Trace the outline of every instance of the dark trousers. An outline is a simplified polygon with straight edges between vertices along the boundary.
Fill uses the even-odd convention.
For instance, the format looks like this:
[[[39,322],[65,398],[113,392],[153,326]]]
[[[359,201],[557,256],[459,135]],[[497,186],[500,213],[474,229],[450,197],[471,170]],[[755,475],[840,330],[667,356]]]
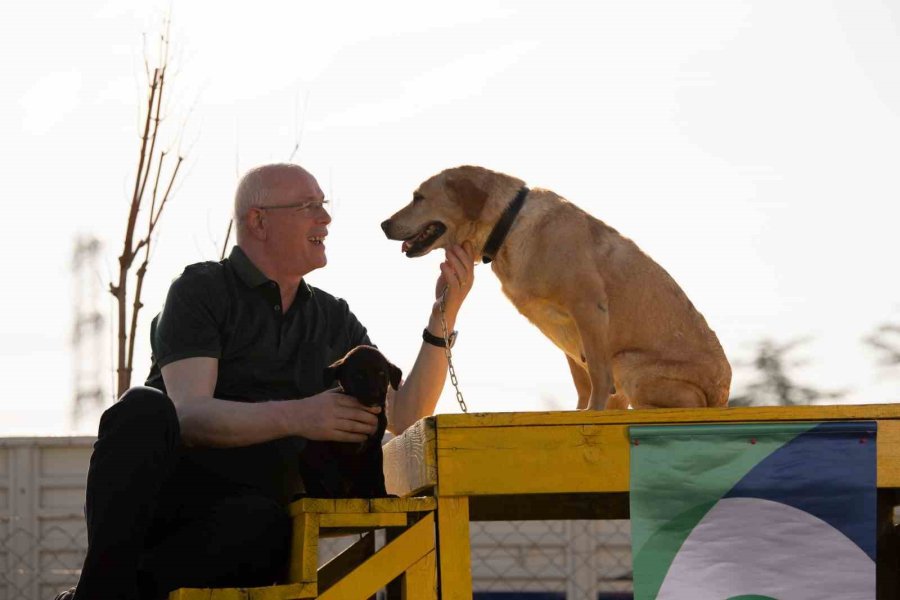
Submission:
[[[87,524],[88,550],[75,596],[76,600],[155,600],[180,587],[248,587],[272,584],[284,574],[290,540],[290,521],[283,505],[267,494],[186,469],[175,407],[168,397],[154,388],[134,387],[102,415],[88,473],[85,512]]]

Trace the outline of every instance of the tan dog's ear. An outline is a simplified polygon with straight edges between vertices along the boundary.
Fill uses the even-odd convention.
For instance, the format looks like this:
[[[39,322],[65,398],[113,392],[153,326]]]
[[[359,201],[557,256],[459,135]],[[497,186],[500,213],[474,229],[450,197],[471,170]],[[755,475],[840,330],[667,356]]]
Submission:
[[[488,193],[477,186],[471,179],[457,175],[454,177],[448,178],[445,183],[452,199],[463,208],[464,213],[467,219],[473,221],[477,220],[488,197]]]
[[[398,389],[401,381],[402,375],[402,371],[396,366],[391,363],[388,363],[389,376],[389,380],[392,387],[396,390]]]

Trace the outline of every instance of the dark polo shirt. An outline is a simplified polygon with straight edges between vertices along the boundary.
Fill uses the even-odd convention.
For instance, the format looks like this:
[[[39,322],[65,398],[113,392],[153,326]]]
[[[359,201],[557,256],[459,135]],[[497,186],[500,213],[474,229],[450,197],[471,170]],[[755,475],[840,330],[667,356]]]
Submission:
[[[160,368],[172,362],[191,357],[209,357],[218,359],[218,374],[214,397],[218,399],[251,402],[305,398],[332,387],[333,382],[323,380],[323,369],[358,345],[371,343],[364,328],[349,309],[346,302],[301,281],[295,300],[289,307],[282,307],[278,284],[259,271],[240,248],[235,246],[227,260],[189,265],[171,285],[162,311],[151,323],[152,366],[146,384],[166,392]],[[240,448],[212,449],[191,448],[186,450],[186,458],[192,467],[237,484],[260,489],[285,499],[298,488],[297,455],[303,445],[301,438],[286,438],[262,444]]]

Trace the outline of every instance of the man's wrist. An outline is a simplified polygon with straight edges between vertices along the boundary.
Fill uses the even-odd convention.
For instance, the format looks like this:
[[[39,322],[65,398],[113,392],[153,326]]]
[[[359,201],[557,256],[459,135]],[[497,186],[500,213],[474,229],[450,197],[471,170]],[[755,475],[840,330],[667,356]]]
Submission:
[[[441,348],[452,348],[455,342],[458,332],[455,330],[449,331],[446,339],[443,335],[433,335],[427,328],[423,330],[423,341],[428,344]]]

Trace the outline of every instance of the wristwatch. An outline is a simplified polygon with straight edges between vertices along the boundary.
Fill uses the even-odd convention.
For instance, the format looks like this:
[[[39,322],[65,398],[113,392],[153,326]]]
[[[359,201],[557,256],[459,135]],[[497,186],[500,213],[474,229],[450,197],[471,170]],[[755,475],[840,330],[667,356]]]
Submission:
[[[432,335],[427,328],[423,330],[422,338],[425,342],[435,346],[443,348],[447,346],[443,337]],[[449,335],[449,347],[452,348],[454,344],[458,333],[457,330],[453,330]]]

